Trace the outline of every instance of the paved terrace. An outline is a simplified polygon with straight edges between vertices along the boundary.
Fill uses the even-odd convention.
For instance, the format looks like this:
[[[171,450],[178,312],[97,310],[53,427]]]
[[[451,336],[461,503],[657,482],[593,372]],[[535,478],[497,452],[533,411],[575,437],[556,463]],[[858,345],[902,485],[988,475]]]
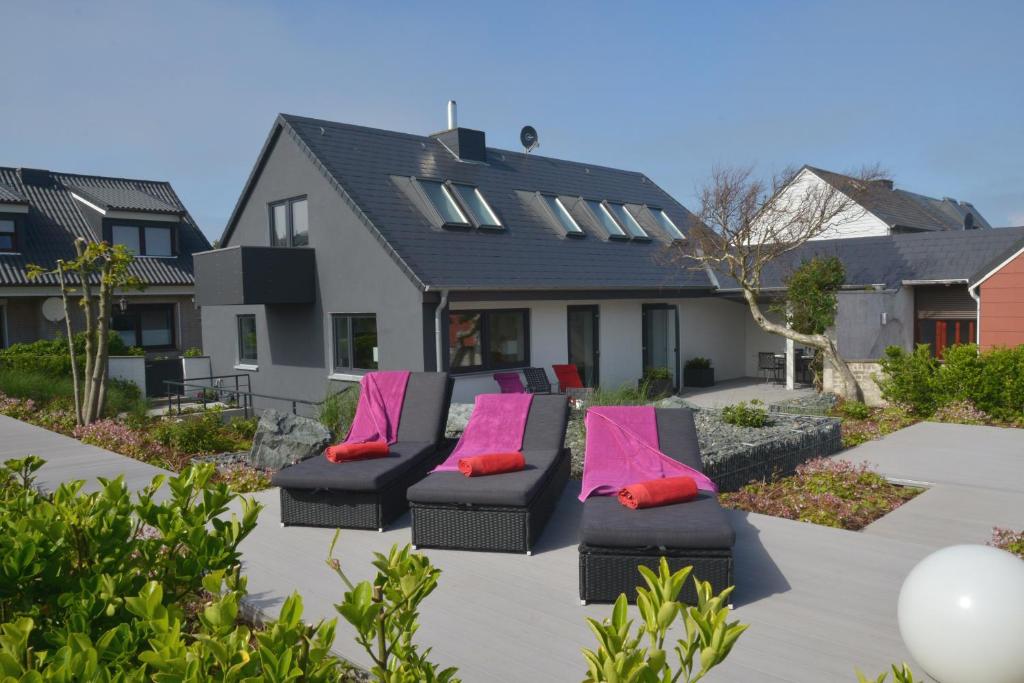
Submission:
[[[930,490],[862,532],[848,532],[754,514],[731,512],[737,531],[735,617],[750,624],[728,661],[707,679],[722,682],[790,682],[853,681],[855,666],[872,675],[909,656],[899,638],[895,617],[896,600],[902,580],[915,563],[939,547],[963,542],[985,543],[993,525],[1024,527],[1024,431],[925,423],[846,452],[839,457],[873,462],[889,477],[931,484]],[[575,485],[569,487],[533,556],[445,551],[426,551],[443,572],[440,588],[426,602],[419,638],[442,664],[457,665],[465,681],[572,681],[581,679],[584,665],[578,650],[594,643],[583,617],[604,617],[609,606],[578,604],[576,534],[579,512]],[[285,595],[297,588],[303,595],[309,620],[331,616],[344,588],[323,564],[332,530],[279,527],[276,490],[255,496],[266,505],[261,524],[243,546],[252,605],[274,615]],[[51,486],[63,480],[127,473],[130,486],[139,486],[160,470],[17,421],[0,416],[0,458],[36,453],[49,458],[40,481]],[[344,531],[337,551],[352,579],[368,577],[371,554],[410,540],[407,518],[387,532]],[[343,623],[338,630],[337,651],[358,663],[367,663],[351,640],[351,630]]]

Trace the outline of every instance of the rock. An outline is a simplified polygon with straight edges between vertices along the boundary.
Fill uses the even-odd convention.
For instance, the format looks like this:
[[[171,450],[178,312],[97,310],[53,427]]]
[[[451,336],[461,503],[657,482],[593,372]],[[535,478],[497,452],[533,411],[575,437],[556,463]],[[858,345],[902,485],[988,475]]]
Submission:
[[[449,410],[446,429],[446,436],[454,438],[460,436],[467,424],[474,407],[473,403],[451,403]]]
[[[258,468],[276,470],[286,466],[320,454],[331,442],[331,437],[329,432],[319,421],[268,408],[261,417],[253,441],[252,448],[246,459],[248,465]]]

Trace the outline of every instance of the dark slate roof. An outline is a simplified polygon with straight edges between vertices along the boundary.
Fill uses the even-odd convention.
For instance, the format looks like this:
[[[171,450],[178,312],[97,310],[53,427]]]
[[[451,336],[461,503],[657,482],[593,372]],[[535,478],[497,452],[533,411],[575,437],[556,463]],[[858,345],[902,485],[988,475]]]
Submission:
[[[27,229],[20,246],[21,254],[0,255],[0,285],[23,285],[56,284],[56,278],[50,276],[29,282],[25,269],[30,263],[49,268],[55,267],[57,259],[74,258],[74,241],[78,236],[94,241],[96,237],[82,212],[90,210],[72,197],[69,187],[86,188],[97,192],[136,191],[150,195],[153,200],[183,215],[179,235],[179,255],[175,258],[138,258],[132,266],[133,273],[149,285],[190,285],[194,283],[192,253],[209,249],[210,244],[192,219],[168,182],[126,179],[42,171],[20,172],[16,168],[0,167],[0,185],[9,187],[28,200]]]
[[[909,281],[932,281],[963,280],[973,284],[1009,255],[1024,246],[1024,227],[983,230],[913,233],[882,236],[812,241],[776,260],[762,273],[762,286],[766,288],[783,287],[786,276],[803,261],[815,257],[837,256],[845,265],[847,285],[869,285],[882,284],[894,289]],[[736,284],[724,275],[719,275],[722,289],[734,288]]]
[[[137,186],[112,186],[94,183],[78,183],[68,186],[71,191],[106,210],[119,210],[151,212],[173,214],[181,214],[181,209],[161,200]]]
[[[581,239],[563,238],[516,191],[537,191],[662,207],[684,234],[696,217],[643,174],[488,147],[486,164],[460,162],[433,137],[400,133],[290,115],[280,115],[263,154],[272,144],[279,126],[295,138],[368,219],[369,227],[419,286],[435,289],[609,289],[712,288],[705,272],[663,263],[668,239],[653,239],[647,242],[606,241],[581,223],[588,236]],[[416,177],[463,182],[478,186],[506,228],[502,232],[448,231],[434,228],[390,176]],[[247,187],[220,243],[229,246],[231,231],[248,193]],[[250,189],[259,169],[259,163],[249,180]]]
[[[26,202],[26,198],[15,190],[14,188],[1,184],[0,185],[0,203],[13,204],[23,204]]]
[[[854,196],[860,205],[892,228],[930,231],[949,230],[958,231],[964,229],[964,219],[967,213],[973,213],[976,227],[987,228],[991,227],[973,205],[948,198],[938,199],[896,188],[887,183],[878,181],[865,183],[854,178],[822,169],[808,166],[811,171],[838,189]]]

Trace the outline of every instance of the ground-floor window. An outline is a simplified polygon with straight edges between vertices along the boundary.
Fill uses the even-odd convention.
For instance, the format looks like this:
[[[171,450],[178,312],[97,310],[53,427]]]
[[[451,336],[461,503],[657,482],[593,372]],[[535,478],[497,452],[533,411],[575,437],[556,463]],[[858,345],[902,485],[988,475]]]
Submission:
[[[254,364],[258,361],[257,344],[256,322],[254,314],[242,314],[237,316],[238,356],[238,362],[243,363]]]
[[[112,329],[119,335],[126,345],[156,350],[175,348],[175,304],[130,304],[122,311],[119,307],[115,307],[111,324]]]
[[[929,318],[918,320],[918,343],[929,345],[934,356],[941,359],[946,348],[955,344],[962,344],[975,343],[976,339],[975,319],[933,319]]]
[[[449,313],[448,355],[450,371],[457,372],[484,371],[529,366],[529,309],[501,309],[482,311],[458,311]]]
[[[379,352],[376,315],[372,314],[332,314],[333,343],[333,369],[337,371],[358,370],[376,370],[379,366]]]

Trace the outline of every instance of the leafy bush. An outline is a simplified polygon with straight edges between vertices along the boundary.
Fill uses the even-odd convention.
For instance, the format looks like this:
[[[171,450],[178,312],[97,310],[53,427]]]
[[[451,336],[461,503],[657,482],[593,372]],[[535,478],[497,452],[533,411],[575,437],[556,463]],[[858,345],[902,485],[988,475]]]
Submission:
[[[331,655],[335,621],[307,627],[302,621],[302,601],[296,594],[285,600],[278,620],[255,632],[239,620],[239,606],[247,585],[240,573],[238,545],[255,527],[259,505],[241,498],[241,517],[223,518],[234,496],[224,486],[211,483],[212,467],[194,468],[168,481],[169,498],[160,504],[153,497],[164,481],[159,476],[132,501],[122,478],[103,482],[100,492],[82,494],[82,482],[63,485],[50,497],[34,489],[31,477],[43,462],[35,457],[19,461],[8,461],[0,470],[0,554],[0,673],[9,681],[115,681],[170,680],[196,682],[212,680],[339,681],[345,666]]]
[[[588,669],[586,683],[598,683],[680,681],[688,683],[701,679],[712,669],[724,661],[747,625],[727,621],[729,615],[728,598],[734,588],[728,588],[713,596],[711,584],[694,579],[698,597],[698,605],[688,606],[678,601],[679,593],[693,570],[690,566],[671,573],[666,559],[661,558],[657,575],[644,565],[637,567],[647,587],[638,587],[636,602],[641,621],[634,634],[632,621],[627,619],[628,605],[625,593],[620,595],[614,605],[611,618],[601,622],[588,618],[588,623],[600,644],[596,651],[587,649],[583,651]],[[668,660],[666,647],[670,629],[677,620],[682,621],[685,636],[676,640],[673,648],[679,664],[675,668]]]
[[[20,343],[14,344],[0,351],[0,366],[10,368],[70,377],[71,365],[66,336],[60,335],[53,339],[43,339],[28,343]],[[128,347],[116,332],[110,332],[108,339],[108,352],[110,356],[143,355],[143,351],[135,347]],[[74,346],[76,354],[79,358],[79,368],[84,370],[85,358],[85,333],[79,333],[74,336]]]
[[[218,409],[211,409],[196,416],[175,419],[169,418],[157,422],[151,431],[153,438],[159,443],[187,455],[228,452],[247,449],[249,445],[245,439],[236,438],[234,431],[225,427],[222,421],[222,412]]]
[[[336,609],[357,631],[356,642],[367,652],[374,664],[371,672],[380,681],[399,683],[425,681],[442,683],[458,681],[454,666],[441,670],[429,660],[430,648],[420,652],[412,637],[418,629],[419,606],[437,587],[441,570],[433,566],[425,555],[412,552],[410,544],[401,549],[394,545],[387,556],[376,552],[373,564],[378,570],[375,579],[353,585],[334,556],[334,548],[340,533],[336,532],[328,553],[327,563],[338,575],[349,589]]]
[[[721,494],[720,499],[723,505],[743,510],[849,530],[858,530],[893,510],[920,493],[921,489],[896,486],[877,473],[870,470],[866,463],[859,465],[821,457],[798,466],[793,476],[770,482],[752,482],[737,492]]]
[[[850,419],[860,420],[867,419],[871,414],[871,410],[867,405],[862,402],[854,400],[849,400],[841,403],[838,408],[842,415]]]
[[[906,405],[916,414],[923,417],[930,416],[938,406],[937,375],[939,363],[931,354],[930,347],[920,343],[911,354],[899,347],[891,346],[886,349],[885,356],[880,362],[884,374],[878,381],[882,394],[888,401]]]
[[[760,400],[754,399],[749,402],[742,402],[724,407],[721,414],[723,422],[741,427],[760,428],[769,424],[768,413]]]
[[[73,386],[70,374],[63,376],[52,374],[46,371],[5,366],[0,368],[0,393],[16,398],[29,399],[38,404],[46,404],[60,400],[68,405],[54,406],[58,408],[72,408]],[[131,383],[118,380],[111,380],[108,385],[105,414],[111,416],[134,409],[142,399],[137,386]]]
[[[202,349],[198,347],[190,347],[183,352],[182,356],[187,358],[202,357],[203,353]]]
[[[684,367],[686,369],[708,369],[712,367],[711,360],[705,357],[698,357],[700,356],[691,358],[685,362]]]
[[[993,535],[989,545],[1006,550],[1024,559],[1024,531],[1017,531],[995,527],[993,530]]]
[[[992,419],[987,413],[976,408],[970,400],[959,400],[939,407],[930,419],[934,421],[961,424],[985,425],[991,423]]]
[[[645,370],[642,378],[642,382],[662,381],[671,379],[671,375],[668,368],[664,367],[650,367]]]
[[[337,392],[328,394],[317,408],[317,418],[335,439],[343,438],[347,433],[355,415],[360,390],[358,386],[352,386]]]
[[[894,403],[879,409],[868,409],[868,415],[863,419],[852,418],[846,415],[840,410],[834,410],[833,414],[844,418],[841,424],[842,443],[844,448],[852,447],[888,434],[916,423],[920,419],[910,414],[909,410],[904,406]]]

